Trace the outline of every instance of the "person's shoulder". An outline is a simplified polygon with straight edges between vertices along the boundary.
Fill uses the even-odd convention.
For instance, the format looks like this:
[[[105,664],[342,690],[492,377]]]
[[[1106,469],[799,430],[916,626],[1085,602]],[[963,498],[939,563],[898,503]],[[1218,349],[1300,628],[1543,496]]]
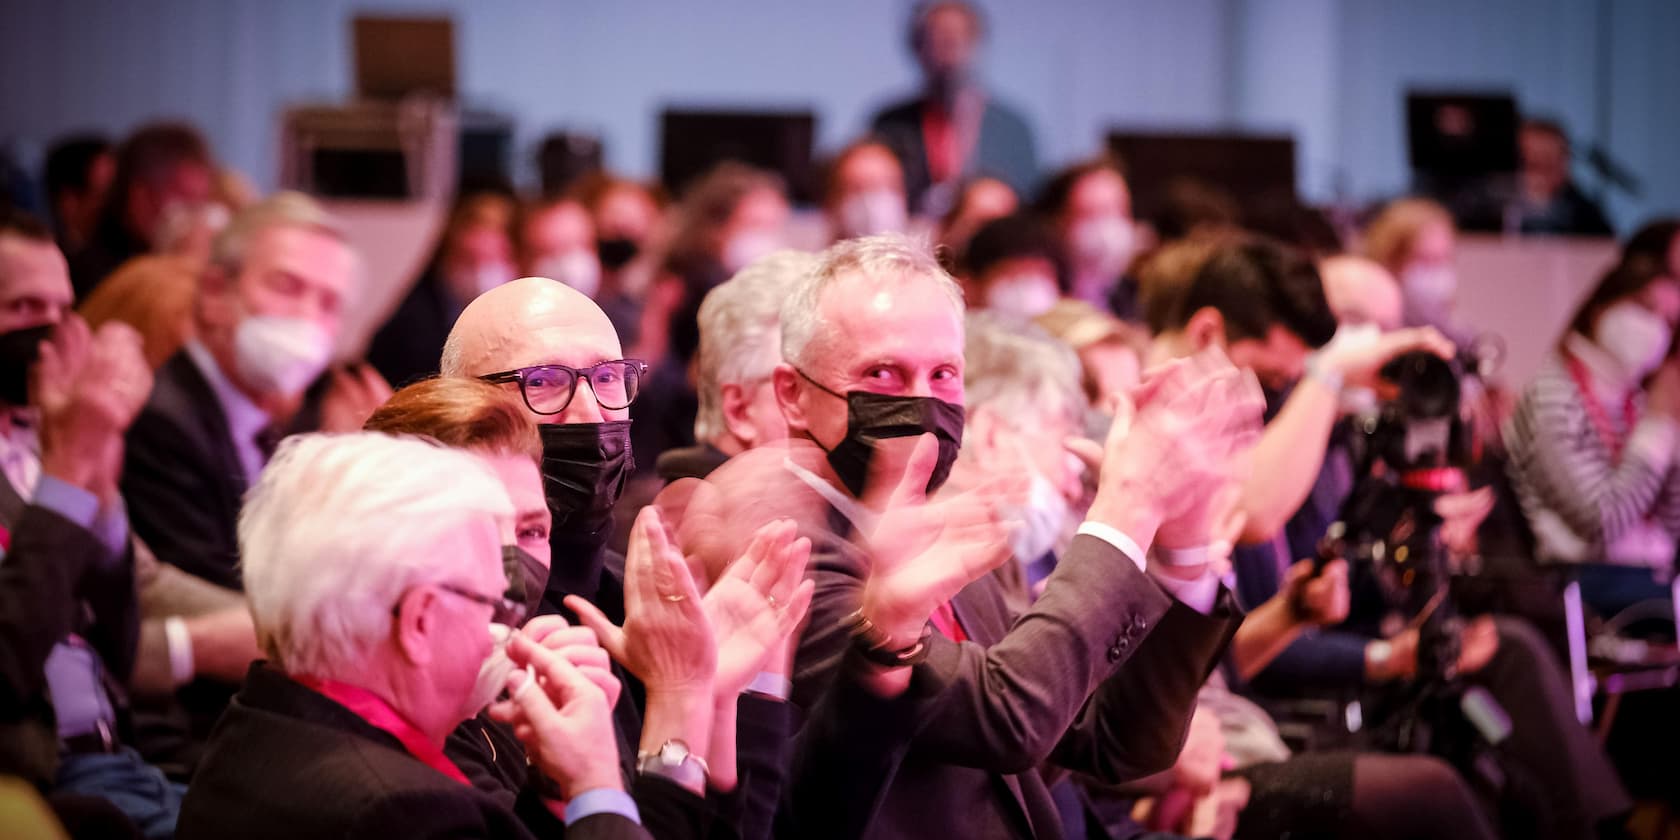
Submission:
[[[892,101],[878,109],[871,120],[871,124],[877,131],[890,127],[919,122],[922,100],[918,95],[906,98]]]

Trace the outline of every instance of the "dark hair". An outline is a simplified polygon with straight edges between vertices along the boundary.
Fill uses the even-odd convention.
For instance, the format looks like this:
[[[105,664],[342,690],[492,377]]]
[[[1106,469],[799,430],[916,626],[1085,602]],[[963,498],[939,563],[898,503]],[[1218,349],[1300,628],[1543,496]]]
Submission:
[[[49,201],[67,190],[81,191],[87,189],[89,172],[94,162],[101,156],[111,152],[112,144],[104,136],[95,134],[79,134],[63,138],[54,144],[46,155],[43,174],[43,182]]]
[[[1229,190],[1201,179],[1190,177],[1179,177],[1171,180],[1166,186],[1160,208],[1152,220],[1160,241],[1166,242],[1182,239],[1198,231],[1242,226],[1243,215],[1236,199]]]
[[[1110,171],[1124,179],[1124,173],[1116,161],[1106,157],[1100,157],[1067,167],[1053,174],[1041,187],[1034,205],[1035,209],[1048,216],[1056,216],[1065,209],[1077,184],[1087,176],[1104,171]]]
[[[1292,196],[1280,196],[1258,202],[1247,218],[1247,228],[1255,233],[1295,247],[1308,257],[1317,260],[1344,253],[1346,248],[1335,226],[1324,211],[1306,204]]]
[[[972,4],[961,0],[934,0],[918,3],[912,10],[909,24],[908,43],[912,52],[919,52],[924,38],[927,19],[936,11],[947,8],[960,10],[967,15],[977,40],[983,39],[987,31],[986,21],[981,11]]]
[[[1664,260],[1640,255],[1625,258],[1606,272],[1576,311],[1569,322],[1569,331],[1590,335],[1594,322],[1602,312],[1617,301],[1641,293],[1654,282],[1661,279],[1680,279],[1672,277]]]
[[[1065,286],[1066,280],[1061,262],[1059,243],[1044,223],[1034,215],[1019,213],[991,220],[978,228],[969,241],[959,262],[970,281],[977,281],[987,270],[1006,260],[1022,258],[1042,258],[1050,261],[1056,269],[1059,286]]]
[[[145,125],[135,131],[117,148],[115,172],[102,217],[102,228],[120,229],[130,195],[136,184],[145,181],[153,181],[180,165],[199,165],[208,168],[214,165],[207,145],[196,129],[183,123],[164,122]]]
[[[885,153],[899,166],[902,174],[902,166],[897,153],[884,139],[871,135],[856,140],[839,151],[823,165],[822,179],[824,187],[822,199],[825,204],[831,203],[836,199],[842,167],[853,157],[871,149],[877,149]]]
[[[1534,116],[1523,119],[1521,127],[1523,130],[1536,131],[1550,135],[1562,142],[1565,147],[1570,146],[1570,139],[1561,122],[1554,118],[1543,116]]]
[[[1627,240],[1622,253],[1623,261],[1638,256],[1648,257],[1662,263],[1666,263],[1675,239],[1680,235],[1680,218],[1666,217],[1650,221],[1641,227]]]
[[[1265,339],[1272,327],[1279,325],[1314,349],[1328,343],[1336,331],[1337,323],[1327,301],[1320,275],[1313,263],[1286,246],[1266,240],[1254,240],[1217,247],[1194,276],[1168,322],[1167,328],[1182,328],[1195,312],[1210,306],[1223,316],[1227,340]]]
[[[14,236],[33,242],[54,243],[50,229],[37,217],[25,211],[0,202],[0,236]]]

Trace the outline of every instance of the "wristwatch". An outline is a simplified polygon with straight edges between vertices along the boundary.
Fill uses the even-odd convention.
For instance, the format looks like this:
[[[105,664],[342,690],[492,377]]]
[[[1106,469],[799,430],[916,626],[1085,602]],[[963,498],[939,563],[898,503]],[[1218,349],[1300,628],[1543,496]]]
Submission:
[[[871,622],[860,609],[849,615],[844,623],[855,647],[866,660],[880,667],[893,668],[912,666],[926,659],[929,651],[927,644],[931,631],[929,627],[924,627],[921,637],[911,645],[901,648],[894,648],[890,637]]]
[[[709,776],[709,768],[704,759],[693,753],[685,742],[678,738],[665,741],[656,752],[639,752],[637,766],[639,773],[660,776],[691,789],[704,790]]]
[[[1393,645],[1385,640],[1377,640],[1369,643],[1366,649],[1366,658],[1370,668],[1380,673],[1386,668],[1393,655]]]

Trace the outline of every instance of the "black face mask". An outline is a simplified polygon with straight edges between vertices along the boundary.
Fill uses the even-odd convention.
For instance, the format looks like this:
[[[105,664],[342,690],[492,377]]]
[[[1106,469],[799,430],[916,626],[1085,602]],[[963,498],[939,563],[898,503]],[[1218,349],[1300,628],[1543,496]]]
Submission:
[[[630,420],[596,423],[542,424],[539,428],[543,449],[541,470],[546,501],[553,518],[553,531],[574,531],[580,526],[592,528],[609,517],[634,468],[630,436]]]
[[[39,345],[51,336],[55,325],[48,324],[0,333],[0,404],[23,407],[29,403],[28,385],[30,372],[39,357]]]
[[[938,443],[938,458],[925,490],[931,494],[946,482],[960,447],[965,419],[964,408],[933,397],[910,397],[887,395],[863,391],[852,391],[844,395],[848,410],[848,427],[846,437],[827,453],[828,463],[852,495],[861,497],[870,476],[870,468],[876,444],[888,439],[918,436],[925,433],[934,433]],[[822,385],[801,372],[802,376],[818,388],[837,397],[843,396]]]
[[[615,271],[625,266],[637,256],[639,247],[635,241],[627,238],[618,237],[596,240],[598,255],[604,269],[610,271]]]
[[[517,545],[506,545],[501,548],[504,573],[508,582],[504,597],[525,607],[524,615],[528,618],[534,615],[546,586],[549,570],[532,554]]]

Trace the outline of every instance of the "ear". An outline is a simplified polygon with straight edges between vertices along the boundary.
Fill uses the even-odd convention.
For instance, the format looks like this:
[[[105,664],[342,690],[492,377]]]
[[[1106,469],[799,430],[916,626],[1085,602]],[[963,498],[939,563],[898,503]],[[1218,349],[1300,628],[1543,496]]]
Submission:
[[[1193,352],[1197,352],[1211,345],[1226,346],[1227,340],[1223,316],[1215,307],[1208,306],[1197,310],[1187,322],[1184,331],[1189,344]]]
[[[434,614],[439,600],[437,593],[430,588],[421,586],[410,589],[399,602],[392,640],[395,648],[408,662],[417,667],[427,666],[432,661],[436,623]]]
[[[729,433],[750,448],[756,443],[756,431],[748,416],[747,408],[749,403],[745,390],[738,382],[721,385],[720,392],[721,408],[725,426]]]
[[[772,372],[772,380],[778,404],[791,432],[805,432],[809,430],[808,420],[801,401],[806,384],[790,364],[783,362]]]

